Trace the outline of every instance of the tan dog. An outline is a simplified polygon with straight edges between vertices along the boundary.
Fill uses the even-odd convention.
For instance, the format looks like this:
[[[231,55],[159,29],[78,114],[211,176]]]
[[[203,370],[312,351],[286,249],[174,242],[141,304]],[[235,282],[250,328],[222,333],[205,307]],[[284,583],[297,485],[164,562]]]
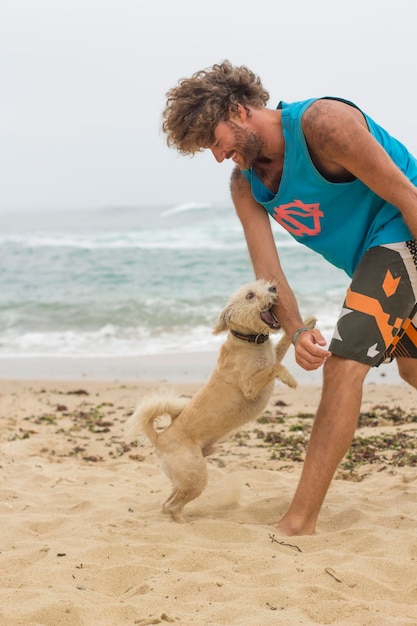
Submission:
[[[128,428],[132,437],[142,428],[154,446],[161,459],[162,467],[174,485],[173,491],[161,509],[172,516],[175,521],[183,522],[182,509],[186,504],[200,495],[207,483],[207,469],[204,457],[210,454],[214,443],[234,429],[259,416],[269,403],[276,377],[291,387],[296,387],[296,381],[284,366],[280,363],[291,343],[290,339],[284,335],[274,349],[269,339],[269,331],[278,331],[280,326],[271,310],[277,298],[275,285],[263,280],[258,280],[244,286],[232,297],[220,315],[213,330],[214,335],[229,330],[226,341],[221,348],[216,366],[209,380],[192,399],[159,396],[146,399],[139,405],[129,421]],[[164,430],[158,433],[154,428],[154,421],[166,414],[171,418],[171,424]],[[313,328],[315,319],[306,320],[305,325]]]

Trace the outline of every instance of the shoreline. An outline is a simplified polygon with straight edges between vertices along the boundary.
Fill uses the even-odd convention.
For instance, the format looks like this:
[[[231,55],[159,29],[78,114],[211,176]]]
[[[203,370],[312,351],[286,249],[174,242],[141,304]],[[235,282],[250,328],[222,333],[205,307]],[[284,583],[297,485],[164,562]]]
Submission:
[[[53,357],[0,357],[0,380],[37,380],[114,380],[137,381],[157,381],[173,383],[204,383],[209,377],[216,363],[218,351],[209,351],[205,352],[173,353],[141,356],[112,357]],[[310,372],[305,371],[295,363],[293,350],[290,349],[282,362],[294,376],[300,385],[321,385],[322,379],[321,369]],[[399,376],[394,362],[370,370],[365,382],[367,384],[405,385]]]

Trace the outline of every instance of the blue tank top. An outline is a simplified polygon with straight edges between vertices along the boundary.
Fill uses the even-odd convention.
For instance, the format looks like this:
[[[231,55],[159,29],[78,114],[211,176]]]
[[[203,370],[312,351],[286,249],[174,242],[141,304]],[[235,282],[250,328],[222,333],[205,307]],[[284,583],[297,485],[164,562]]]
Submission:
[[[242,170],[242,174],[251,184],[253,196],[283,228],[301,243],[319,253],[331,263],[342,269],[351,277],[366,249],[374,246],[413,239],[398,209],[375,194],[359,180],[343,183],[328,182],[316,169],[310,157],[302,129],[302,114],[316,99],[288,104],[281,102],[277,107],[282,110],[282,124],[285,142],[284,165],[278,193],[274,194],[264,186],[253,170]],[[417,185],[417,161],[400,142],[392,137],[364,113],[370,132],[383,147],[406,176]]]

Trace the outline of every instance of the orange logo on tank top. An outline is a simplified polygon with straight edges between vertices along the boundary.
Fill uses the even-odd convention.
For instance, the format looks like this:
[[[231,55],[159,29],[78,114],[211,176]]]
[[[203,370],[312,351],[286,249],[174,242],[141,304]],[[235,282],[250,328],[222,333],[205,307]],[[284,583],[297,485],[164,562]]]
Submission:
[[[299,200],[294,200],[293,202],[275,207],[273,215],[274,219],[286,230],[295,236],[317,236],[321,231],[320,217],[323,217],[323,213],[320,209],[320,203],[306,204]]]

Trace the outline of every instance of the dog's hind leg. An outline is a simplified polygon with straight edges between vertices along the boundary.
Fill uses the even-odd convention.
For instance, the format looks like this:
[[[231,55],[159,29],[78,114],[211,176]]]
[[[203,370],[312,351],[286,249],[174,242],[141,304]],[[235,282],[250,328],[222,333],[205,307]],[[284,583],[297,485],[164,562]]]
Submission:
[[[183,509],[186,504],[199,496],[202,490],[192,488],[188,489],[174,489],[167,501],[162,505],[162,511],[167,514],[170,514],[174,521],[181,523],[185,523],[186,521],[182,512]]]
[[[189,502],[197,498],[201,494],[202,490],[191,488],[186,490],[178,489],[171,495],[168,502],[163,505],[162,510],[165,513],[170,514],[174,521],[181,523],[185,523],[186,521],[182,512],[185,505]]]
[[[176,486],[167,499],[162,505],[162,512],[167,514],[171,514],[174,520],[178,522],[183,523],[186,521],[180,512],[176,515],[173,513],[171,513],[170,505],[173,500],[175,503],[175,499],[179,490]]]
[[[196,452],[188,449],[186,455],[175,455],[175,462],[171,459],[164,459],[164,468],[174,484],[174,489],[162,507],[163,512],[170,514],[175,521],[180,522],[185,522],[182,512],[185,505],[199,496],[204,489],[207,483],[207,468],[206,463],[200,451]]]

